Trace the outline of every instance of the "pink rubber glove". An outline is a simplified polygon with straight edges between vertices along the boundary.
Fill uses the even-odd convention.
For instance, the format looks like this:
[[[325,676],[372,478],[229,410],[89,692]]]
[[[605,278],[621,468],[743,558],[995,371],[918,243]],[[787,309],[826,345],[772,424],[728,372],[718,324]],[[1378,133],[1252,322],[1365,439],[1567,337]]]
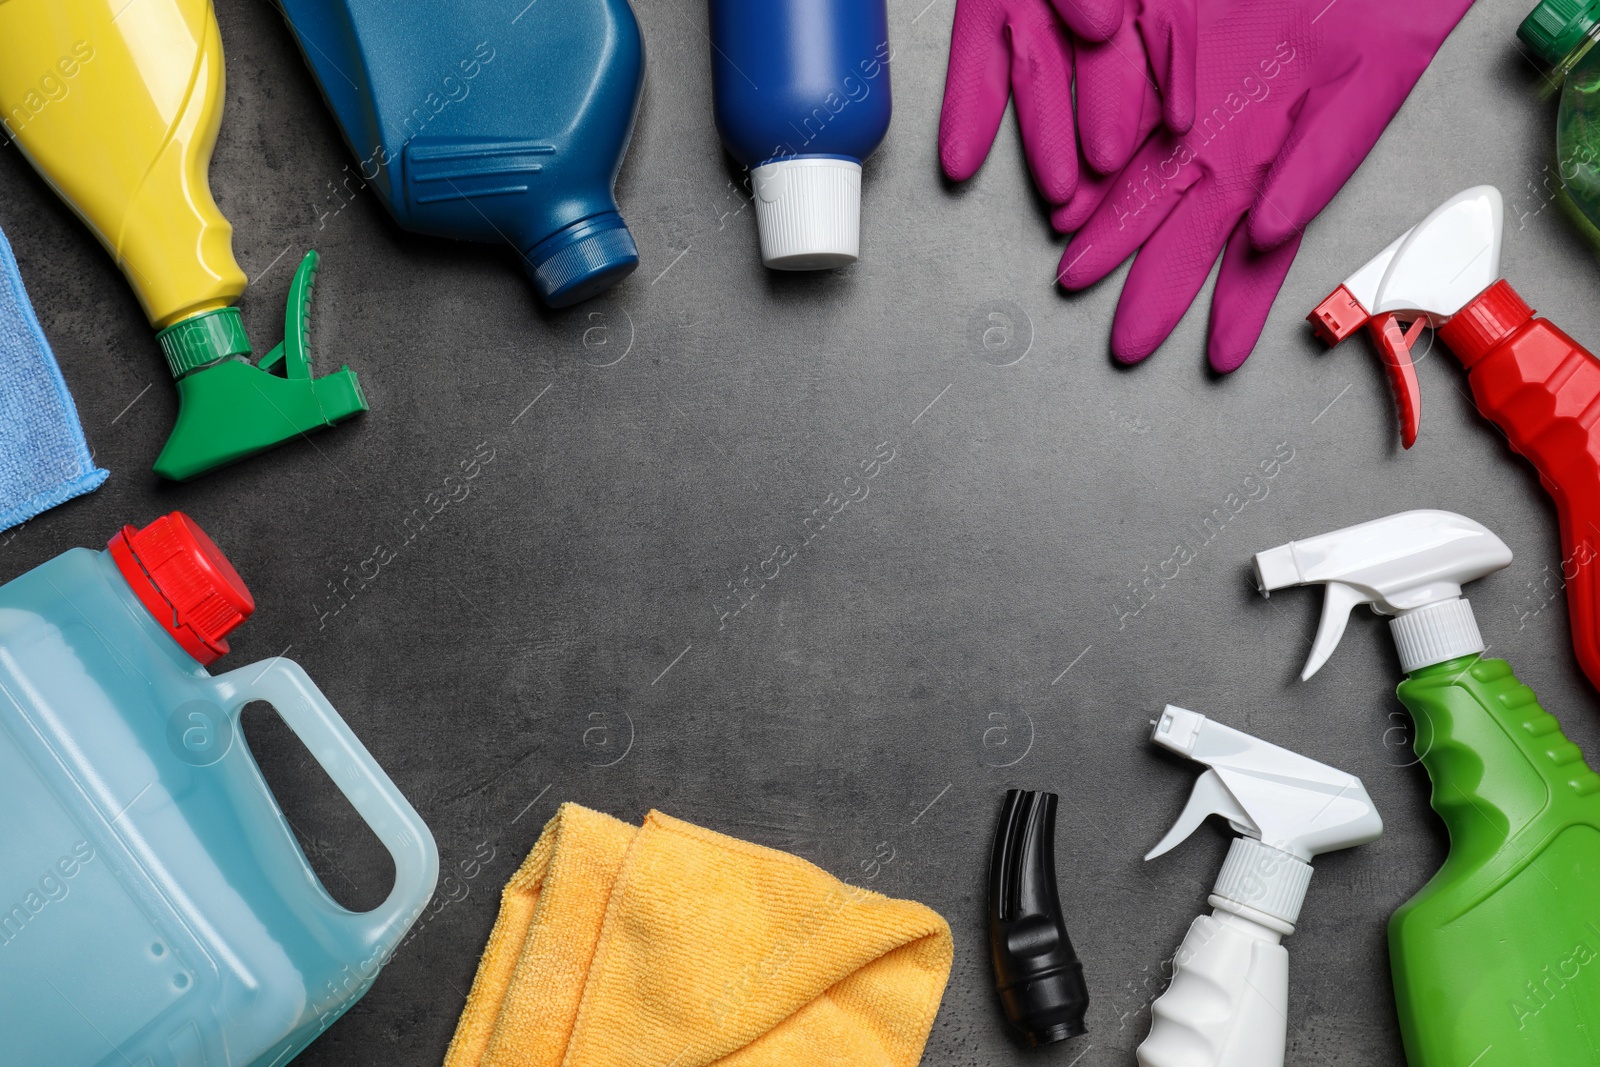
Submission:
[[[1058,279],[1069,290],[1085,289],[1138,251],[1120,299],[1112,333],[1112,353],[1123,362],[1136,362],[1154,351],[1170,334],[1223,254],[1212,304],[1208,358],[1217,371],[1232,371],[1249,356],[1297,250],[1301,234],[1366,156],[1472,0],[1199,0],[1198,114],[1186,136],[1156,129],[1113,182],[1087,185],[1054,216],[1057,229],[1082,227],[1064,252]]]
[[[1028,163],[1041,194],[1054,205],[1066,203],[1078,185],[1079,161],[1072,106],[1074,51],[1078,54],[1077,93],[1084,152],[1091,165],[1111,172],[1122,167],[1158,113],[1175,129],[1188,129],[1194,106],[1194,0],[1055,0],[1054,9],[1047,0],[957,0],[940,133],[940,160],[949,178],[963,182],[978,170],[992,146],[1009,99],[1014,95]]]

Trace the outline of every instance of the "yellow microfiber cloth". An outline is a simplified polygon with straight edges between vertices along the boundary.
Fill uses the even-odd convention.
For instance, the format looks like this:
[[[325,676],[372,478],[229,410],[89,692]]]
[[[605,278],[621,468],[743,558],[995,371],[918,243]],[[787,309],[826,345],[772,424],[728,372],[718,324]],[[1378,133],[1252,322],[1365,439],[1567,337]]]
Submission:
[[[445,1062],[447,1067],[768,1067],[914,1067],[919,1061],[952,965],[952,938],[946,921],[925,906],[845,885],[821,869],[796,857],[709,831],[652,811],[639,829],[569,802],[561,807],[503,892],[502,907]]]

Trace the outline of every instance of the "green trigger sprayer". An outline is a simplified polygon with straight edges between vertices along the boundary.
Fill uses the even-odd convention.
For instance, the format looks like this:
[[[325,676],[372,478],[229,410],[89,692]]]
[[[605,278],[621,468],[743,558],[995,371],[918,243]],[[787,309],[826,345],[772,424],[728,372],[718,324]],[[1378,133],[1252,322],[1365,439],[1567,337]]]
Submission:
[[[1445,511],[1419,509],[1263,551],[1254,558],[1257,583],[1263,595],[1296,585],[1326,585],[1321,624],[1302,678],[1311,678],[1334,651],[1352,609],[1363,604],[1388,617],[1406,678],[1397,691],[1416,723],[1415,750],[1433,782],[1432,805],[1448,827],[1451,848],[1446,862],[1423,889],[1395,912],[1388,928],[1398,1012],[1410,1067],[1573,1067],[1600,1061],[1600,852],[1600,778],[1504,660],[1482,658],[1486,647],[1461,587],[1509,565],[1513,554],[1497,536],[1473,520]]]

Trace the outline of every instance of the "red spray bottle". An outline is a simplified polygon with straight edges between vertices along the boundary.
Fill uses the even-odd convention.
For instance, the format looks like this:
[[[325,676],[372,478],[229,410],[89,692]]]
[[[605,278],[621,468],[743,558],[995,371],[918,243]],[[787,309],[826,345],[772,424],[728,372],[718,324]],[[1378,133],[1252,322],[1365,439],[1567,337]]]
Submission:
[[[1332,346],[1365,325],[1379,348],[1399,405],[1402,440],[1407,449],[1415,442],[1420,423],[1420,396],[1410,352],[1424,326],[1435,327],[1438,337],[1465,367],[1476,406],[1503,431],[1513,449],[1531,461],[1558,509],[1573,642],[1580,664],[1593,685],[1600,689],[1600,571],[1594,562],[1600,545],[1600,360],[1549,321],[1539,317],[1498,272],[1504,216],[1501,195],[1493,186],[1477,186],[1455,195],[1350,277],[1308,316],[1318,336]]]

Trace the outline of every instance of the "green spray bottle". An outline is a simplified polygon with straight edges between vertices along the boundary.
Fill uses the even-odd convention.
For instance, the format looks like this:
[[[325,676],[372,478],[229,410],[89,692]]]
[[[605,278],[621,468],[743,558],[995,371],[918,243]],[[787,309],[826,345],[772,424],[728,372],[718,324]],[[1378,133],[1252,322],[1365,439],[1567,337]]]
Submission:
[[[1259,553],[1255,558],[1256,581],[1263,595],[1292,585],[1326,585],[1320,628],[1301,679],[1313,675],[1331,656],[1353,607],[1363,604],[1388,617],[1406,677],[1397,692],[1415,720],[1415,750],[1433,783],[1432,804],[1449,829],[1450,850],[1444,866],[1389,921],[1391,966],[1402,1033],[1410,1067],[1572,1067],[1600,1064],[1600,778],[1504,660],[1489,658],[1462,585],[1508,566],[1512,552],[1495,534],[1470,519],[1446,511],[1409,511]]]

